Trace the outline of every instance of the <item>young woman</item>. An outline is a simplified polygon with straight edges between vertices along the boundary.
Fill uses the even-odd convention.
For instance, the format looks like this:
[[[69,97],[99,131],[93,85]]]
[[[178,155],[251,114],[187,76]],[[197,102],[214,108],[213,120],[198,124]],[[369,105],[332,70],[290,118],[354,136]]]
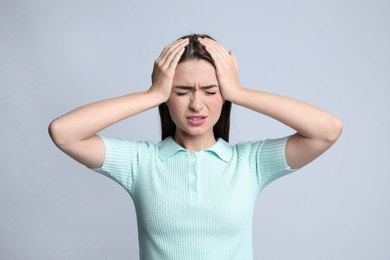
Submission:
[[[54,120],[49,127],[49,132],[55,144],[68,155],[88,167],[115,180],[129,192],[135,204],[138,224],[140,259],[203,259],[244,260],[253,258],[252,249],[252,220],[255,201],[260,191],[273,180],[304,166],[326,151],[338,138],[342,130],[342,124],[337,117],[316,107],[294,99],[244,87],[238,81],[237,60],[233,52],[229,52],[221,45],[206,35],[187,35],[164,48],[154,65],[151,87],[145,91],[97,102],[80,107]],[[228,144],[230,108],[232,103],[242,106],[273,118],[294,129],[296,133],[283,138],[241,143],[234,145]],[[159,105],[162,128],[162,141],[157,143],[116,139],[98,136],[98,132],[115,123]]]

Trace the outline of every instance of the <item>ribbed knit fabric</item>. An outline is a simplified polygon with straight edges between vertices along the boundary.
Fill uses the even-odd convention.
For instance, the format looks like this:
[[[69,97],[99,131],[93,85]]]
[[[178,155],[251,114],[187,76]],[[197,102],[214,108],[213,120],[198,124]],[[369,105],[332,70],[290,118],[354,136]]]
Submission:
[[[179,145],[170,137],[157,144],[150,142],[139,142],[101,137],[105,143],[106,154],[103,166],[94,170],[113,179],[128,191],[134,202],[137,215],[140,260],[252,260],[252,220],[255,202],[259,192],[268,184],[275,179],[293,171],[287,164],[285,156],[285,147],[288,137],[263,141],[242,143],[232,146],[220,139],[209,148],[192,154]]]

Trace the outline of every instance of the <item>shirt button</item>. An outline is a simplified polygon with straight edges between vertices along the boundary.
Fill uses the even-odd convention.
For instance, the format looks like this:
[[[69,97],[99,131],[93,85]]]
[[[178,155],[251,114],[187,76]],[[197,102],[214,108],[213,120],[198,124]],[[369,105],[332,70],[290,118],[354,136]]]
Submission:
[[[192,182],[196,180],[196,175],[192,174],[190,176],[190,181]]]

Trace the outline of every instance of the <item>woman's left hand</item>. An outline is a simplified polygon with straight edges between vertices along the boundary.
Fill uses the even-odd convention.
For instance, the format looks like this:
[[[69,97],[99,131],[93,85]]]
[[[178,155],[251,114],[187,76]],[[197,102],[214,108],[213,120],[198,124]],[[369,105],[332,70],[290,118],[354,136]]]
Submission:
[[[204,45],[207,51],[210,55],[215,63],[217,76],[220,90],[224,99],[230,101],[235,97],[235,93],[242,88],[239,82],[238,77],[238,66],[236,57],[232,51],[228,52],[222,45],[211,39],[207,38],[198,38],[199,42]]]

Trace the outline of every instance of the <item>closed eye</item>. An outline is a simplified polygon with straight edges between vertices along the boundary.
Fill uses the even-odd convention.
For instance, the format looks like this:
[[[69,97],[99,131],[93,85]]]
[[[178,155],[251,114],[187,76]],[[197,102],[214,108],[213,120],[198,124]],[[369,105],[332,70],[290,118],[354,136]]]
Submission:
[[[185,92],[176,92],[176,95],[179,96],[183,96],[187,94],[188,92],[183,93]]]
[[[183,96],[191,92],[192,91],[194,91],[194,87],[190,86],[185,86],[180,85],[173,87],[178,91],[174,91],[177,96]],[[207,85],[200,88],[204,91],[204,93],[207,95],[215,95],[218,91],[218,86],[216,85]]]

